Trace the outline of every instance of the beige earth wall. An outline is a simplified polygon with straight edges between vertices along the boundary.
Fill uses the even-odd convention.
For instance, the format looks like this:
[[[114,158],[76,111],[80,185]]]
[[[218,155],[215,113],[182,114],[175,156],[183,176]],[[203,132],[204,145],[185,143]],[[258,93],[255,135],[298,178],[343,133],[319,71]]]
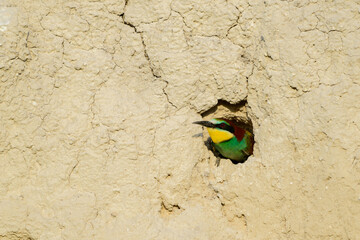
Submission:
[[[20,240],[157,239],[360,239],[360,2],[356,0],[331,1],[327,0],[264,0],[260,1],[224,0],[63,0],[0,0],[0,239]],[[255,138],[254,154],[243,164],[234,164],[223,158],[218,168],[214,165],[216,158],[203,143],[207,136],[201,127],[191,122],[214,116],[223,117],[227,112],[236,116],[245,115],[252,121]],[[226,103],[233,104],[235,110],[229,111]]]

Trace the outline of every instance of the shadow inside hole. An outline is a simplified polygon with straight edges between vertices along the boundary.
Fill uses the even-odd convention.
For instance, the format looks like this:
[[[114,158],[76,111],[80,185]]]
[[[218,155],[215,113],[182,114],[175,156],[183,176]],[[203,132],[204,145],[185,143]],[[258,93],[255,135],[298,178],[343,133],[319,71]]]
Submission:
[[[226,101],[222,100],[219,100],[217,104],[213,107],[206,111],[201,114],[202,117],[205,118],[209,116],[213,116],[216,118],[224,118],[232,121],[238,126],[248,131],[253,134],[253,125],[250,118],[248,117],[246,108],[247,102],[246,100],[240,102],[236,104],[231,104]],[[216,115],[217,111],[219,115]],[[221,109],[220,111],[218,110]]]
[[[236,104],[232,104],[224,100],[219,100],[217,104],[213,107],[206,111],[201,114],[204,118],[205,117],[214,113],[217,111],[219,106],[222,106],[226,108],[233,113],[236,113],[243,112],[244,108],[245,110],[246,108],[247,101],[245,100],[240,102]]]

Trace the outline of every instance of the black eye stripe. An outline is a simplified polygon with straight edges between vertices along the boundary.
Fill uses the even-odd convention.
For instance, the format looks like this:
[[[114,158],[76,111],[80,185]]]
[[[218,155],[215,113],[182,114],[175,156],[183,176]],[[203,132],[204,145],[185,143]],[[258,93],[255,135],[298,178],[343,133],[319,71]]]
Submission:
[[[224,123],[220,123],[222,124],[218,124],[217,127],[219,127],[221,129],[228,131],[232,133],[234,133],[234,131],[233,127],[230,126]]]

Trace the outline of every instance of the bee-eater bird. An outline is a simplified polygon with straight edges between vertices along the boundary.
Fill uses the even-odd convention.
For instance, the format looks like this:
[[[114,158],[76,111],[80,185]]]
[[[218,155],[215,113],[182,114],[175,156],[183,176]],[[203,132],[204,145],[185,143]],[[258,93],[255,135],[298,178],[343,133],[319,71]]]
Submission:
[[[252,154],[253,150],[254,138],[252,133],[247,130],[236,125],[233,121],[225,119],[220,118],[216,118],[209,121],[198,121],[193,124],[198,124],[206,127],[212,141],[213,146],[223,157],[228,158],[236,162],[243,162]],[[219,165],[219,158],[216,162],[216,165]]]

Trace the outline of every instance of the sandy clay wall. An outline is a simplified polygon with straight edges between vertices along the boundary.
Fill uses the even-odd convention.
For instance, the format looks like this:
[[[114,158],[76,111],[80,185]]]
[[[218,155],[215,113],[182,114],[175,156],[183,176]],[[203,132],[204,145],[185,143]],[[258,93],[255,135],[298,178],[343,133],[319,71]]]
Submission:
[[[273,0],[252,1],[236,0],[81,0],[59,1],[1,0],[0,8],[0,239],[56,240],[65,239],[319,239],[360,239],[360,1],[291,0],[287,1]],[[253,155],[243,164],[236,164],[224,159],[217,168],[214,164],[217,159],[204,144],[208,134],[192,122],[214,116],[242,118],[252,123],[256,141]]]

